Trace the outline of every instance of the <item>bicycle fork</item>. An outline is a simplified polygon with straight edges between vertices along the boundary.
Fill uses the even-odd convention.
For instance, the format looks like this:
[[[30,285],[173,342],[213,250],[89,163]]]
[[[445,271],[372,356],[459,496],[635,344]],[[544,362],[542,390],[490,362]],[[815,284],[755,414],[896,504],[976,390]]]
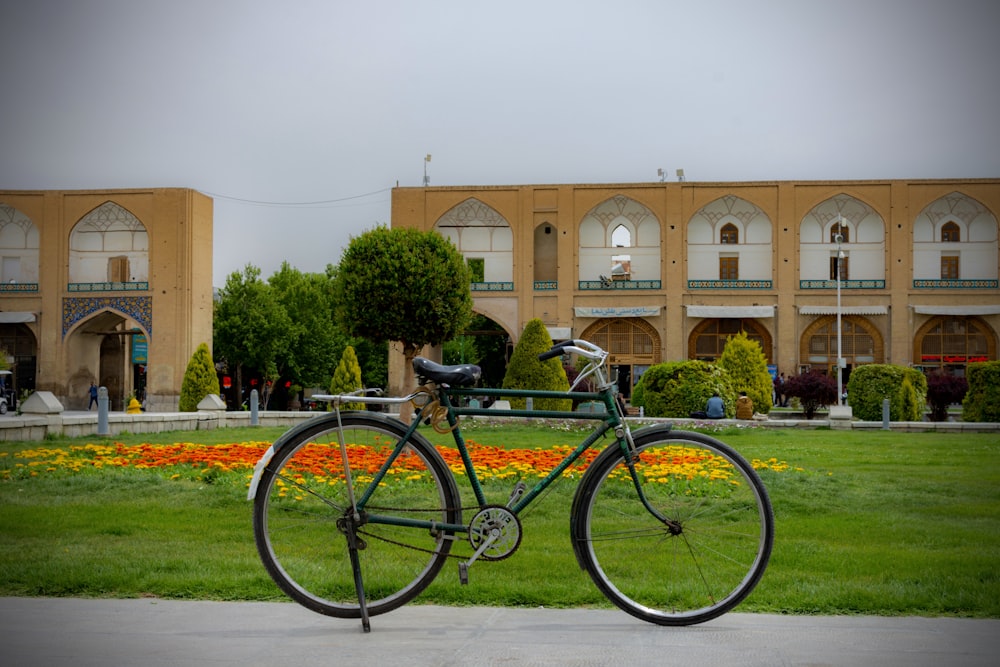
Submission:
[[[358,537],[357,529],[361,521],[361,517],[357,507],[353,483],[344,436],[339,406],[337,405],[336,410],[338,426],[338,438],[340,451],[345,477],[346,488],[349,505],[352,515],[338,520],[338,527],[347,537],[349,554],[362,623],[363,632],[367,633],[371,630],[361,569],[359,553],[366,546],[363,540]]]

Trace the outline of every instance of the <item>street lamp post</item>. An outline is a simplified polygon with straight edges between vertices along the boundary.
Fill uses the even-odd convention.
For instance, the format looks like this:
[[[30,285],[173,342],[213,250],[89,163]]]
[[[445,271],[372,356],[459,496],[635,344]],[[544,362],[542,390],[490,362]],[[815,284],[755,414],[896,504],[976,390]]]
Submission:
[[[843,237],[841,232],[842,228],[842,217],[838,221],[837,233],[833,236],[837,246],[836,270],[837,292],[837,313],[836,318],[837,340],[837,358],[836,363],[837,385],[837,405],[841,405],[843,401],[842,378],[843,361],[842,354],[842,342],[841,277],[844,254],[841,248]]]

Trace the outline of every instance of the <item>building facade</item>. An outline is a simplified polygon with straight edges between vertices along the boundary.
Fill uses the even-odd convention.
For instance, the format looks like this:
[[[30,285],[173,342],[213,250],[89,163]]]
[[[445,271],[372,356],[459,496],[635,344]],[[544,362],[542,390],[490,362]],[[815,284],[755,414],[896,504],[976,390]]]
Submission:
[[[148,411],[176,411],[186,364],[200,342],[212,343],[212,280],[213,204],[211,198],[189,189],[132,189],[89,191],[0,191],[0,345],[11,364],[17,390],[50,390],[68,410],[89,408],[88,390],[91,383],[107,387],[111,410],[123,410],[126,397],[133,394],[145,400]]]
[[[844,382],[854,366],[870,363],[888,363],[963,373],[967,362],[996,359],[1000,316],[998,226],[1000,179],[707,183],[698,182],[394,188],[391,225],[437,231],[451,239],[472,267],[474,310],[500,324],[514,343],[528,320],[539,317],[555,340],[585,337],[610,351],[626,396],[647,367],[663,360],[717,359],[728,337],[742,330],[759,342],[774,371],[791,375],[808,370],[835,374],[839,347]],[[395,377],[400,360],[390,359],[390,377]]]

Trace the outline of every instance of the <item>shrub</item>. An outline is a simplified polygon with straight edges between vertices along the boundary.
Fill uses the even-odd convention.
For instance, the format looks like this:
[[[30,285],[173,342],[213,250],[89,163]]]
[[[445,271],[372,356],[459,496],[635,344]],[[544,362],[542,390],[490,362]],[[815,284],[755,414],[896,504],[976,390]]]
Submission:
[[[513,352],[504,377],[502,387],[506,389],[565,391],[569,390],[569,383],[559,356],[545,361],[538,361],[538,355],[549,350],[552,346],[552,340],[542,321],[536,318],[528,322]],[[572,407],[572,399],[534,398],[533,403],[534,409],[541,410],[570,411]],[[510,398],[512,409],[526,409],[526,398]]]
[[[852,372],[847,386],[849,403],[856,418],[866,421],[880,421],[882,417],[882,403],[885,398],[890,399],[890,410],[889,417],[891,421],[918,421],[922,419],[922,411],[926,401],[927,381],[924,375],[915,369],[902,366],[886,364],[867,364],[855,368]],[[903,380],[907,378],[915,393],[915,399],[911,401],[906,392],[902,391]]]
[[[832,377],[818,373],[809,372],[795,376],[788,377],[784,386],[785,395],[798,398],[806,418],[812,420],[818,407],[837,403],[837,389],[836,380]]]
[[[651,417],[688,417],[692,412],[704,410],[707,400],[716,391],[723,398],[726,408],[726,417],[734,415],[736,393],[727,371],[717,365],[698,360],[659,363],[646,370],[633,392],[631,400],[632,405],[644,408],[645,415]]]
[[[362,388],[361,369],[354,348],[348,344],[344,350],[332,377],[329,387],[330,393],[335,395],[348,394]],[[364,404],[359,402],[342,404],[344,409],[359,410],[364,408]]]
[[[745,332],[741,331],[738,335],[732,336],[728,339],[716,364],[727,372],[734,387],[738,390],[745,391],[753,403],[754,411],[764,414],[769,413],[773,405],[772,399],[773,383],[767,369],[767,359],[758,342],[748,338]]]
[[[969,364],[966,369],[966,374],[968,385],[968,390],[963,401],[963,420],[971,422],[1000,422],[1000,360],[989,362],[977,362]]]
[[[931,420],[940,422],[948,420],[948,407],[952,404],[962,402],[968,391],[968,381],[963,377],[941,372],[936,372],[927,376],[928,389],[927,394],[927,400],[931,407]]]
[[[187,366],[182,382],[179,404],[179,410],[183,412],[197,412],[197,406],[208,394],[221,394],[218,378],[207,344],[201,343],[192,356]]]

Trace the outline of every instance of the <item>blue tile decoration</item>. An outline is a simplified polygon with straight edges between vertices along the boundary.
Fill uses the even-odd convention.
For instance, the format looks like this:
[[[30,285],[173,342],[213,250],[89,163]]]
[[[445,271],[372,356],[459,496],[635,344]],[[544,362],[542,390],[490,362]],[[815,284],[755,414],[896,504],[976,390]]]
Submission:
[[[64,297],[63,302],[62,325],[62,335],[65,336],[72,326],[81,320],[86,318],[103,310],[111,310],[136,320],[150,337],[152,333],[152,296],[98,296],[96,297]]]

